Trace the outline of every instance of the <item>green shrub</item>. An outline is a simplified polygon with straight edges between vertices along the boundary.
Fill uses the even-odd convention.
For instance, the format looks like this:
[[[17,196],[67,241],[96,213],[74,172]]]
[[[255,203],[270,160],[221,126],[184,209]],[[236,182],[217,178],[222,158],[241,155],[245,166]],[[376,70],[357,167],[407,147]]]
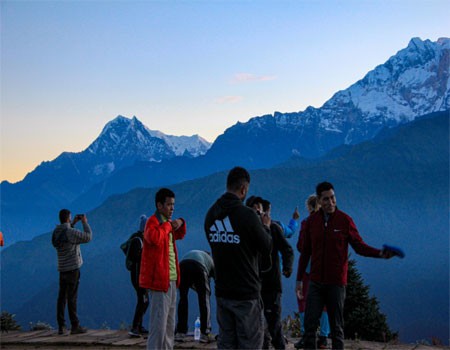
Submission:
[[[16,316],[6,311],[2,311],[0,318],[1,328],[1,332],[6,332],[10,331],[19,330],[21,329],[21,326],[17,323],[15,319],[13,318]]]
[[[297,338],[301,337],[301,333],[300,329],[301,329],[300,315],[298,312],[294,312],[294,316],[288,315],[282,322],[283,331],[285,335]]]

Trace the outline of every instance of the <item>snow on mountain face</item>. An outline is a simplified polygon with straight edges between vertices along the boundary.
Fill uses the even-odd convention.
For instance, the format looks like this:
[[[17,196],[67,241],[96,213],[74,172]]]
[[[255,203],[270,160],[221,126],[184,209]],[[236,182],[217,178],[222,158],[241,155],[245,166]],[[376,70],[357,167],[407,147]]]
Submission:
[[[205,154],[211,146],[211,143],[204,139],[198,135],[188,136],[179,136],[167,135],[159,131],[147,129],[152,136],[157,137],[165,141],[176,155],[179,156],[185,155],[187,154],[193,157],[196,157]]]
[[[434,43],[428,40],[423,42],[417,38],[413,38],[408,47],[389,59],[384,65],[377,68],[371,72],[361,81],[349,88],[353,104],[359,108],[368,119],[379,117],[380,110],[385,109],[387,104],[386,117],[394,119],[399,122],[414,119],[415,116],[449,108],[448,91],[450,53],[449,46],[450,39],[444,40]],[[438,93],[446,90],[447,94]]]
[[[449,77],[450,57],[450,38],[440,38],[436,43],[429,40],[422,41],[418,38],[413,38],[407,47],[393,56],[385,63],[377,67],[362,79],[343,91],[337,93],[319,109],[309,108],[304,113],[299,113],[296,121],[298,125],[303,125],[318,122],[321,129],[328,131],[332,131],[348,135],[351,128],[363,123],[367,125],[371,124],[375,126],[392,125],[412,120],[417,116],[433,112],[446,110],[450,108],[450,81]],[[281,125],[286,124],[286,119],[278,115],[277,124]],[[353,138],[347,137],[347,143],[351,143]]]
[[[412,120],[418,116],[450,109],[450,38],[441,38],[435,42],[413,38],[407,46],[383,64],[378,66],[363,78],[345,90],[339,91],[320,108],[309,107],[303,112],[284,113],[276,112],[272,115],[252,118],[246,123],[235,125],[217,139],[224,145],[232,144],[227,138],[233,137],[237,131],[245,129],[247,135],[260,135],[262,143],[276,133],[284,136],[275,144],[279,149],[279,155],[283,152],[299,155],[310,158],[322,155],[332,148],[344,144],[355,144],[374,137],[384,127],[390,127]],[[213,150],[225,148],[215,144]],[[238,155],[246,150],[236,150]]]
[[[164,141],[158,138],[151,136],[146,127],[135,117],[129,119],[122,116],[119,116],[106,125],[98,138],[90,145],[86,151],[99,156],[103,156],[112,157],[119,160],[135,160],[160,161],[164,159],[173,157],[175,154]]]
[[[190,156],[195,157],[202,155],[209,149],[210,143],[197,135],[191,136],[178,136],[166,135],[159,131],[150,130],[135,117],[131,119],[121,116],[119,116],[106,125],[98,138],[89,147],[87,151],[93,154],[100,155],[114,155],[121,160],[128,158],[149,161],[157,161],[183,155],[187,152]]]
[[[323,110],[336,110],[343,106],[352,106],[361,112],[364,122],[383,122],[389,120],[396,123],[414,120],[416,116],[438,111],[450,109],[449,87],[450,39],[442,38],[436,42],[422,41],[417,37],[410,41],[408,47],[400,51],[389,59],[386,63],[377,67],[362,79],[344,91],[339,92],[323,106]]]

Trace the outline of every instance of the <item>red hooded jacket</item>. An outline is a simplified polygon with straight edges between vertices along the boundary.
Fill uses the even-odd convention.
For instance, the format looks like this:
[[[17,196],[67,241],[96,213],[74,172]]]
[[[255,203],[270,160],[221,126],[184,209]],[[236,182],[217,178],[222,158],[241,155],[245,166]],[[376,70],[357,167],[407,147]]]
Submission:
[[[167,292],[170,284],[169,277],[169,233],[173,231],[170,221],[163,222],[157,212],[147,220],[144,232],[143,248],[142,252],[139,282],[140,287],[157,291]],[[183,223],[172,235],[173,245],[175,254],[177,274],[177,287],[179,286],[180,280],[180,272],[178,260],[178,255],[175,241],[179,239],[183,239],[186,233],[186,225],[183,219]]]
[[[380,250],[369,246],[363,241],[351,217],[337,209],[334,213],[330,215],[326,224],[322,209],[307,218],[301,228],[299,247],[301,251],[297,276],[297,281],[301,281],[309,261],[311,258],[311,266],[310,279],[315,282],[324,284],[341,285],[347,285],[348,255],[348,245],[350,244],[357,254],[369,257],[380,257]]]

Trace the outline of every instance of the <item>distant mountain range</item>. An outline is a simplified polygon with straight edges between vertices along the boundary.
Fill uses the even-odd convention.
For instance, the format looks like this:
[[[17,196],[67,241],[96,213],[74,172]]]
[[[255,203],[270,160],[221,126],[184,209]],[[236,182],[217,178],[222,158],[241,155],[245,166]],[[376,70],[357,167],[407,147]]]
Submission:
[[[434,337],[446,342],[449,337],[449,226],[449,145],[448,140],[450,115],[448,110],[426,116],[393,128],[383,128],[374,139],[355,145],[341,146],[314,160],[306,160],[297,156],[273,168],[252,171],[250,194],[257,194],[271,200],[273,207],[272,217],[287,222],[295,206],[299,206],[303,218],[306,214],[303,203],[319,181],[328,180],[335,185],[339,208],[352,216],[366,242],[377,247],[387,243],[402,247],[406,253],[406,259],[380,260],[360,257],[351,252],[364,279],[380,302],[381,311],[386,314],[389,325],[395,331],[399,331],[401,340],[409,342]],[[147,189],[135,189],[125,194],[112,196],[100,206],[86,214],[95,234],[92,242],[82,247],[85,264],[82,268],[79,301],[79,313],[82,324],[96,329],[105,325],[116,329],[131,322],[135,299],[128,272],[124,265],[124,255],[118,246],[137,229],[139,216],[144,213],[150,216],[154,210],[153,198],[158,187]],[[35,238],[31,241],[14,244],[1,252],[2,309],[16,314],[16,319],[23,325],[40,320],[55,325],[55,309],[58,285],[58,274],[56,268],[56,253],[50,243],[50,232]],[[181,255],[190,249],[209,249],[203,231],[204,216],[209,206],[224,192],[227,170],[216,174],[170,186],[176,194],[176,217],[183,216],[187,222],[187,237],[177,245]],[[297,308],[293,290],[295,278],[283,279],[283,315],[292,314]],[[197,315],[194,301],[189,315],[193,318]],[[289,242],[295,247],[298,232]]]
[[[442,38],[435,42],[413,38],[405,49],[401,50],[387,61],[370,72],[363,78],[345,90],[338,92],[320,108],[308,107],[304,112],[284,113],[276,112],[272,115],[252,118],[248,123],[240,123],[230,128],[216,140],[208,153],[208,156],[221,155],[227,152],[239,163],[251,164],[258,168],[278,163],[281,157],[285,159],[292,155],[297,155],[307,158],[315,158],[342,144],[355,144],[372,138],[385,126],[391,127],[412,120],[418,116],[433,112],[450,109],[450,85],[449,80],[450,58],[450,39]]]
[[[82,194],[87,191],[93,186],[126,167],[140,161],[155,163],[176,157],[192,158],[204,154],[212,146],[209,142],[197,135],[188,137],[167,135],[159,131],[150,130],[135,117],[131,119],[122,116],[118,116],[106,125],[96,140],[84,151],[77,153],[64,152],[54,160],[42,163],[21,182],[13,184],[4,181],[1,185],[2,199],[1,203],[2,221],[2,229],[8,238],[9,244],[24,239],[29,239],[42,232],[53,223],[55,212],[62,207],[67,207]],[[24,211],[31,215],[23,215]]]
[[[436,42],[424,41],[412,39],[408,46],[349,88],[336,94],[319,109],[308,107],[305,112],[283,114],[279,113],[253,118],[248,123],[238,123],[225,131],[213,144],[210,150],[203,156],[192,159],[173,158],[160,163],[140,162],[122,169],[84,193],[72,204],[77,208],[88,208],[101,203],[110,195],[125,192],[135,187],[145,187],[176,183],[185,180],[193,179],[226,169],[236,164],[240,164],[252,169],[269,167],[288,159],[294,154],[309,159],[318,157],[334,147],[347,144],[354,144],[373,137],[384,127],[391,127],[413,119],[418,115],[450,108],[449,76],[450,54],[450,39],[440,39]]]
[[[120,116],[107,124],[99,137],[85,151],[78,153],[63,153],[53,161],[44,162],[17,184],[4,182],[0,185],[1,194],[2,230],[6,234],[8,243],[31,238],[48,229],[54,221],[58,210],[62,207],[69,207],[76,211],[86,211],[99,205],[111,195],[125,192],[137,187],[149,187],[172,184],[221,171],[237,164],[253,169],[270,167],[287,160],[295,154],[309,160],[317,158],[339,145],[352,145],[373,138],[383,127],[393,127],[427,113],[450,109],[449,67],[450,63],[450,39],[442,38],[434,42],[413,38],[407,46],[347,89],[338,92],[320,108],[308,107],[304,112],[278,113],[252,118],[246,123],[238,123],[225,131],[211,146],[199,136],[185,137],[168,136],[148,129],[135,117],[131,119]]]

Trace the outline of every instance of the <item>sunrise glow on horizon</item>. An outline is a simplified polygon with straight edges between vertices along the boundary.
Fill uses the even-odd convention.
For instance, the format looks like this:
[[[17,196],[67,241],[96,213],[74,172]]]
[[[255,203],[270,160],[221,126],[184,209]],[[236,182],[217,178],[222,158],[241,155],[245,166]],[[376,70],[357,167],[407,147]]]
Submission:
[[[2,1],[1,6],[1,167],[0,180],[19,181],[43,161],[52,160],[64,151],[80,152],[88,147],[101,132],[106,123],[118,116],[136,117],[149,128],[171,135],[199,135],[211,142],[235,123],[248,121],[252,117],[280,112],[296,112],[305,110],[309,106],[320,107],[336,92],[347,88],[373,69],[407,46],[412,37],[435,41],[440,37],[450,37],[448,18],[450,7],[449,1],[400,1],[244,1],[222,2],[201,1],[165,2],[160,1],[128,2],[42,2]]]

